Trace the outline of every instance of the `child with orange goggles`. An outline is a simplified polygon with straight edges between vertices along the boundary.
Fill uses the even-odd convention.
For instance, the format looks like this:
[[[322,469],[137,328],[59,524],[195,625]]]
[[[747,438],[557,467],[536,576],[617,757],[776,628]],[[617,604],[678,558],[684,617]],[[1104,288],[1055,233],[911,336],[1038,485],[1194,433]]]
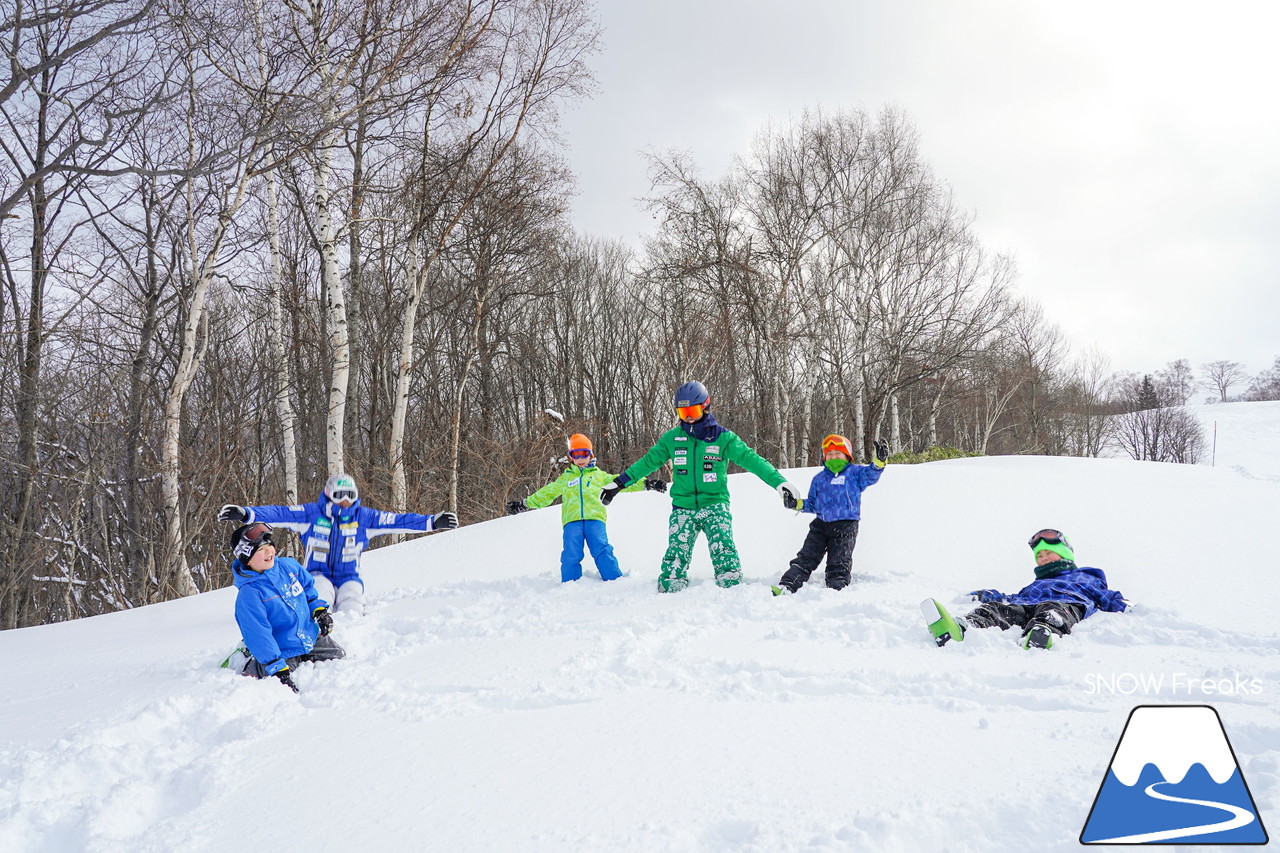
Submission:
[[[606,533],[607,510],[601,500],[601,492],[604,486],[614,480],[614,475],[597,468],[591,439],[580,432],[569,437],[567,451],[569,465],[556,479],[539,489],[523,501],[511,501],[506,504],[507,515],[515,515],[530,509],[544,508],[560,499],[563,530],[561,562],[561,582],[577,581],[582,577],[582,561],[588,548],[602,580],[607,581],[622,577],[622,572]],[[660,480],[643,480],[631,485],[626,491],[652,490],[664,492],[667,484]]]
[[[829,434],[821,443],[824,466],[812,479],[807,498],[787,506],[816,515],[802,546],[773,591],[775,595],[794,593],[807,581],[825,555],[826,560],[825,579],[827,587],[839,590],[851,582],[852,556],[860,522],[862,492],[878,481],[888,460],[888,446],[883,440],[875,442],[875,457],[871,465],[854,465],[852,445],[843,435]]]

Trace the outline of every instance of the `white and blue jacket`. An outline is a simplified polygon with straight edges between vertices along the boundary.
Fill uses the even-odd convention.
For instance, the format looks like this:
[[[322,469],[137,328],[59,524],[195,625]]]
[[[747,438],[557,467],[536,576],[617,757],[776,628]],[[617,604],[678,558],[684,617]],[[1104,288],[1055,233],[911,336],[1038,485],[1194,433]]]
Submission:
[[[313,617],[314,610],[329,606],[316,592],[312,577],[296,559],[277,556],[272,567],[262,573],[252,572],[237,560],[234,566],[234,584],[238,591],[235,608],[235,616],[247,649],[269,675],[287,667],[286,659],[310,653],[319,635],[319,628]]]
[[[811,482],[808,494],[800,511],[816,514],[821,521],[828,522],[850,520],[860,520],[861,492],[879,480],[883,468],[872,465],[849,464],[837,475],[824,465]]]
[[[361,506],[358,500],[347,509],[332,503],[323,493],[316,502],[291,506],[275,505],[246,507],[249,523],[263,522],[295,531],[301,536],[305,552],[303,563],[309,572],[321,574],[328,578],[336,588],[345,582],[353,580],[363,583],[357,571],[360,555],[373,537],[397,533],[421,533],[433,530],[434,515],[385,512]]]

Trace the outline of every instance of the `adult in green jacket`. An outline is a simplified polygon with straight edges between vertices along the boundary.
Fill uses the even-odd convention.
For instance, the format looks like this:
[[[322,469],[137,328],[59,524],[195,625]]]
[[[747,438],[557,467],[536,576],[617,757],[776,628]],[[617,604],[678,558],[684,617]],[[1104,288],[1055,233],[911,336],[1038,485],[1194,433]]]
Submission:
[[[799,499],[799,490],[736,434],[719,424],[710,411],[710,394],[700,381],[680,385],[674,400],[680,424],[662,435],[649,451],[606,487],[601,502],[607,505],[618,492],[669,461],[673,465],[672,498],[668,546],[662,562],[659,580],[659,592],[677,592],[688,586],[687,572],[694,544],[699,533],[706,533],[717,585],[726,588],[741,581],[741,564],[733,537],[727,476],[730,461],[744,468],[778,490],[785,501]]]
[[[548,506],[560,499],[562,507],[563,540],[561,560],[562,583],[581,579],[583,554],[588,547],[603,581],[613,580],[621,576],[621,570],[606,533],[607,510],[601,500],[601,491],[604,485],[614,480],[614,476],[597,468],[591,440],[581,433],[569,437],[568,455],[571,463],[561,475],[522,501],[510,501],[506,508],[509,515]],[[667,483],[657,480],[640,480],[625,491],[653,490],[665,491]]]

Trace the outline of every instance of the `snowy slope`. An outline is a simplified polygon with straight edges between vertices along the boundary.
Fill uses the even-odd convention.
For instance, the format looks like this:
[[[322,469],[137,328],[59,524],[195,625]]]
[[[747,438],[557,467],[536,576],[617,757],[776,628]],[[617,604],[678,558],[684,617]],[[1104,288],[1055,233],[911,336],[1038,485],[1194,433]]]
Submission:
[[[698,548],[691,589],[671,597],[654,594],[669,502],[653,492],[623,495],[612,507],[610,533],[628,578],[558,583],[559,509],[552,508],[435,535],[367,555],[369,612],[362,620],[339,615],[335,636],[349,651],[348,661],[300,668],[298,698],[277,684],[235,677],[215,665],[236,641],[232,590],[67,624],[0,633],[5,690],[0,697],[0,851],[512,851],[1073,850],[1130,709],[1141,703],[1210,703],[1217,707],[1269,830],[1280,830],[1280,641],[1275,618],[1280,584],[1265,532],[1280,518],[1280,483],[1226,469],[1110,460],[1008,457],[892,467],[866,497],[853,588],[837,593],[812,585],[793,597],[773,598],[768,589],[802,542],[807,520],[782,509],[775,493],[748,474],[732,477],[737,534],[748,582],[728,591],[714,587],[704,545]],[[1068,530],[1083,563],[1099,566],[1137,606],[1130,614],[1096,614],[1051,652],[1023,652],[1010,632],[974,631],[964,643],[935,649],[919,618],[918,601],[934,595],[964,613],[971,588],[1017,589],[1033,577],[1025,536],[1044,525]],[[806,486],[812,469],[788,472]]]
[[[1207,449],[1203,463],[1236,470],[1248,476],[1280,481],[1280,401],[1241,402],[1193,406],[1186,407],[1201,423],[1205,430]]]

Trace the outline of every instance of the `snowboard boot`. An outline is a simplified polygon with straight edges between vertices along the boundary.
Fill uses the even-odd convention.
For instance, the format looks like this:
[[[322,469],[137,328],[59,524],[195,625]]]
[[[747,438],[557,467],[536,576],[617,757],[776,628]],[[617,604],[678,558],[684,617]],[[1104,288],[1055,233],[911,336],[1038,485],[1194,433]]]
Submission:
[[[922,601],[920,607],[931,634],[934,638],[936,645],[943,646],[950,640],[963,641],[964,631],[963,623],[952,617],[943,605],[934,599],[930,598]]]
[[[1054,634],[1047,624],[1035,622],[1023,638],[1022,648],[1027,649],[1037,648],[1047,650],[1052,649],[1054,642]]]
[[[780,586],[771,586],[772,593],[775,597],[778,596],[793,594],[794,591],[786,587]]]

